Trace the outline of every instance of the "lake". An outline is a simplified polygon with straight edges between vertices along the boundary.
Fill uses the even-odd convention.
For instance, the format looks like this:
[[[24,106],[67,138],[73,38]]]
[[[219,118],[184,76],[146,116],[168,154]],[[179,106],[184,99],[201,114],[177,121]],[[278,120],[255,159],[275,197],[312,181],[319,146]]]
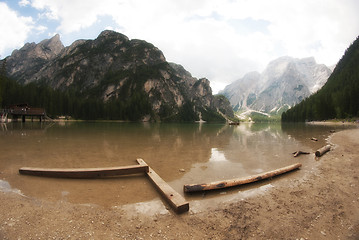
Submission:
[[[230,198],[237,198],[239,193],[244,194],[255,189],[264,189],[269,183],[271,187],[275,179],[261,183],[203,194],[183,194],[183,184],[202,183],[247,176],[283,167],[298,162],[303,163],[302,170],[287,174],[283,177],[301,177],[316,166],[317,162],[312,154],[294,158],[292,153],[298,150],[312,152],[326,144],[325,140],[330,134],[330,130],[340,131],[344,126],[319,126],[300,124],[256,124],[243,123],[237,127],[223,124],[126,123],[112,122],[64,122],[48,123],[30,122],[1,124],[0,135],[0,191],[17,191],[29,197],[51,201],[67,201],[72,203],[93,204],[108,207],[131,206],[155,201],[161,210],[162,206],[160,196],[150,182],[142,175],[136,175],[114,178],[85,180],[81,179],[64,179],[48,178],[20,175],[17,170],[21,167],[69,168],[110,167],[136,164],[136,159],[141,158],[178,192],[183,195],[190,203],[205,199],[212,201],[223,201],[223,197]],[[318,138],[317,142],[309,140],[313,137]]]

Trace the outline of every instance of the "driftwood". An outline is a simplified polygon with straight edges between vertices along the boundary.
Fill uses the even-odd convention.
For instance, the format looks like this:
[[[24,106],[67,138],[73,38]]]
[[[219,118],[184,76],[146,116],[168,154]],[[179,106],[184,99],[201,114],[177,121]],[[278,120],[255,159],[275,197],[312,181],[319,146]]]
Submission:
[[[228,180],[218,181],[206,184],[190,184],[184,185],[184,192],[188,193],[189,192],[193,192],[211,190],[219,189],[236,186],[250,183],[262,180],[276,176],[299,168],[303,165],[301,163],[297,163],[292,165],[271,171],[260,174],[247,177],[243,178],[239,178]]]
[[[132,174],[144,173],[149,171],[149,167],[146,165],[131,165],[129,166],[116,167],[100,168],[37,168],[23,167],[19,169],[19,173],[28,175],[48,177],[69,178],[94,178],[111,177]]]
[[[299,150],[299,151],[294,152],[292,153],[294,157],[296,157],[302,154],[311,154],[308,152],[304,152]]]
[[[315,152],[316,157],[320,157],[327,152],[330,151],[331,147],[330,145],[327,145],[319,149]]]
[[[310,139],[313,141],[318,141],[318,139],[313,137]]]
[[[177,192],[162,179],[153,169],[149,167],[149,172],[148,170],[147,175],[151,181],[157,188],[165,199],[170,205],[174,210],[177,213],[181,213],[189,211],[189,203]],[[147,165],[144,160],[139,158],[137,161],[140,165],[147,166]]]

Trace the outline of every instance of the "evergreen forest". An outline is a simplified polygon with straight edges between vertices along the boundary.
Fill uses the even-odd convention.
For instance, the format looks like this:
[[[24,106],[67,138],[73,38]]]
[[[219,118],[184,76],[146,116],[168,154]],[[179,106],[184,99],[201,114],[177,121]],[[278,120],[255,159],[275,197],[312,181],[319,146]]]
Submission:
[[[137,121],[145,114],[151,114],[151,107],[145,95],[140,92],[142,91],[133,92],[129,98],[123,99],[112,99],[104,103],[102,99],[98,98],[92,98],[86,97],[80,94],[74,89],[70,89],[63,91],[59,90],[55,90],[45,84],[37,83],[31,83],[24,85],[22,85],[6,76],[6,62],[4,62],[0,72],[0,108],[6,108],[14,104],[25,103],[33,107],[38,107],[45,108],[47,115],[54,118],[60,116],[70,116],[75,119],[90,120],[118,120]]]

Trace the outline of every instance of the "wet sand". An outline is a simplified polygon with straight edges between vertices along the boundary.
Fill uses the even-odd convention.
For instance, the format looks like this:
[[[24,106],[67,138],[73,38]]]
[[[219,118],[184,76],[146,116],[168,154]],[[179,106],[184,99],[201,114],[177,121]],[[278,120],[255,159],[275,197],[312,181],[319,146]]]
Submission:
[[[178,216],[170,210],[161,210],[154,214],[130,214],[130,210],[122,208],[108,208],[99,206],[74,204],[64,201],[53,202],[26,197],[12,191],[0,191],[0,239],[359,239],[359,150],[358,146],[359,128],[335,133],[330,137],[329,142],[333,145],[333,149],[322,157],[312,161],[319,161],[318,167],[313,171],[309,171],[304,178],[302,174],[293,174],[277,179],[272,187],[266,188],[252,195],[213,205],[199,211],[192,211]]]

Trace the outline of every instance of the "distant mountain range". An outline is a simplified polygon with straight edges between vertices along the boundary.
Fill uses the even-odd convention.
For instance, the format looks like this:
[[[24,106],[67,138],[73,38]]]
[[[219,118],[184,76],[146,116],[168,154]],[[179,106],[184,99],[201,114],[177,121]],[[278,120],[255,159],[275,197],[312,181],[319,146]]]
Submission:
[[[282,121],[292,121],[290,122],[319,120],[353,118],[359,117],[359,37],[357,37],[355,41],[351,44],[336,66],[331,75],[325,84],[320,90],[292,108],[282,114]]]
[[[279,114],[284,111],[293,106],[317,91],[323,86],[332,72],[328,67],[322,64],[317,64],[313,57],[300,59],[289,57],[281,57],[269,63],[265,70],[261,73],[255,72],[251,72],[247,74],[242,78],[225,87],[220,93],[227,97],[235,111],[240,111],[245,112],[256,111],[268,114]]]
[[[93,40],[78,40],[66,48],[60,41],[60,36],[56,34],[53,38],[44,40],[37,44],[33,43],[28,43],[18,50],[14,50],[10,56],[0,61],[0,66],[5,64],[7,76],[24,85],[28,84],[45,85],[81,99],[80,103],[86,101],[90,104],[82,104],[82,106],[93,105],[93,107],[99,105],[98,99],[105,104],[106,108],[99,106],[100,111],[113,112],[117,111],[115,118],[148,121],[177,120],[191,121],[200,120],[223,120],[234,116],[229,103],[225,98],[213,96],[209,80],[204,78],[196,79],[180,65],[167,62],[162,52],[150,43],[135,39],[131,40],[123,34],[106,30]],[[111,114],[105,118],[114,118]],[[102,117],[93,114],[97,119]],[[129,114],[134,116],[129,118]]]

